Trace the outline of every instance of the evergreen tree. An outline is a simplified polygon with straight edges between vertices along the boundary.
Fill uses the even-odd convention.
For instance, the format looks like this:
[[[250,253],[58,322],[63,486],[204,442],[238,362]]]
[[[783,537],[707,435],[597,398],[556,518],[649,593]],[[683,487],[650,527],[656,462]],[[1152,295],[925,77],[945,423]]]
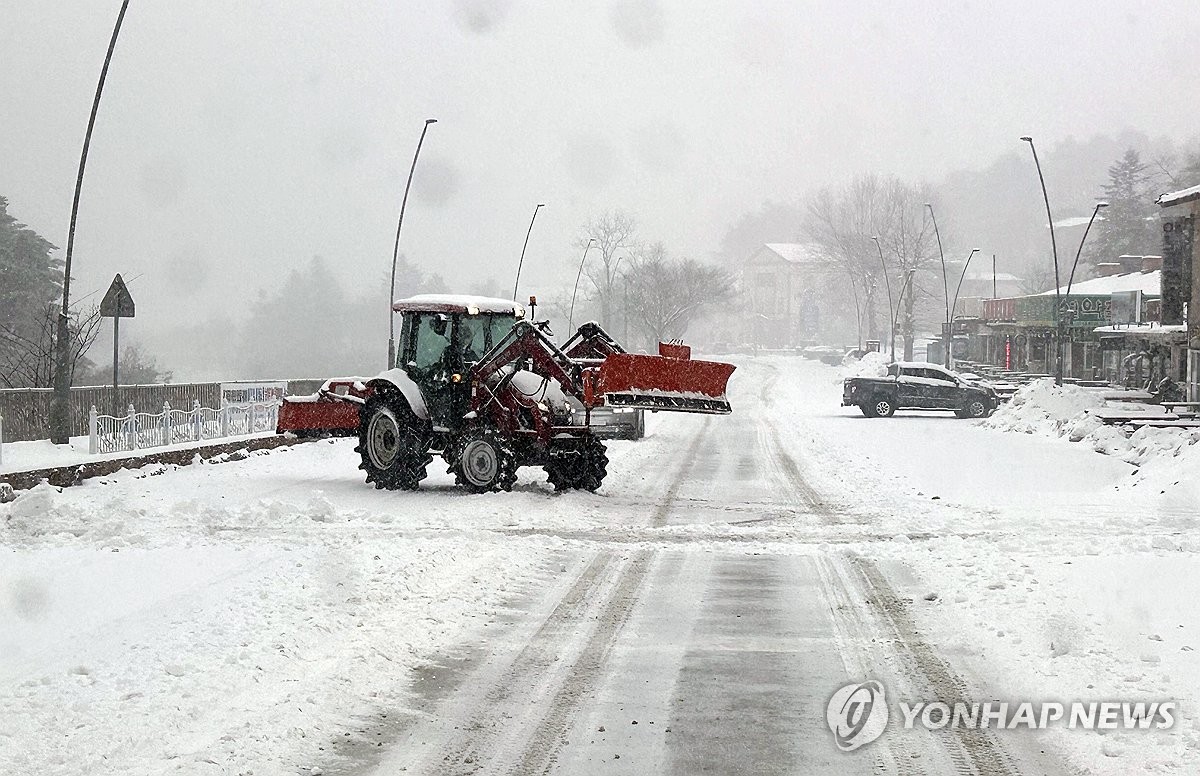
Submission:
[[[1131,148],[1108,169],[1109,181],[1103,188],[1103,199],[1110,204],[1103,212],[1102,219],[1093,228],[1093,235],[1089,238],[1088,257],[1091,263],[1115,261],[1120,255],[1142,255],[1158,253],[1160,236],[1154,220],[1156,215],[1155,198],[1150,189],[1151,179],[1148,166],[1141,161],[1139,153]]]

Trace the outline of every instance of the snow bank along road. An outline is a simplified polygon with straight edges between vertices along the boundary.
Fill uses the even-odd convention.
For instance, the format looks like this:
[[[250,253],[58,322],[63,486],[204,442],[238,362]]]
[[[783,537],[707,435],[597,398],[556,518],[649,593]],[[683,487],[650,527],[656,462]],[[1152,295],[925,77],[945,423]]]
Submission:
[[[610,444],[610,477],[598,494],[557,494],[528,471],[513,493],[467,496],[439,471],[414,494],[375,491],[361,482],[351,441],[320,442],[228,464],[130,471],[62,492],[41,487],[0,510],[0,773],[442,774],[507,773],[1066,773],[1197,772],[1200,760],[1193,704],[1200,686],[1192,629],[1198,627],[1193,505],[1138,491],[1132,467],[1063,442],[1009,434],[948,417],[912,416],[868,420],[841,408],[837,370],[794,359],[745,361],[734,378],[732,417],[654,415],[647,440]],[[839,687],[870,678],[883,683],[891,706],[897,700],[1177,700],[1172,730],[905,730],[897,712],[879,739],[850,753],[838,751],[826,722],[826,702]]]

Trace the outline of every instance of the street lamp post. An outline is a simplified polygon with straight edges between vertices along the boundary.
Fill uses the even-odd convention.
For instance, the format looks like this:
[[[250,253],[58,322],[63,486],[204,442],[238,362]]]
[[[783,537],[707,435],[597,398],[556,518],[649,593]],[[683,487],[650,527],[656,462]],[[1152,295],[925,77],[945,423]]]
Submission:
[[[893,322],[890,334],[890,360],[895,362],[895,322],[896,314],[889,277],[880,242],[878,236],[872,236],[871,238],[875,243],[878,251],[888,296],[889,306],[889,319]]]
[[[70,432],[70,387],[71,383],[69,315],[73,249],[81,192],[89,148],[103,89],[120,30],[130,1],[124,0],[118,13],[97,85],[84,139],[74,192],[63,272],[62,308],[57,322],[55,343],[53,393],[49,410],[49,420],[51,440],[53,444],[65,444],[69,442]]]
[[[1043,195],[1051,238],[1055,280],[1055,316],[1057,336],[1056,349],[1055,384],[1061,387],[1063,380],[1063,324],[1061,306],[1061,283],[1053,219],[1043,174],[1032,137],[1022,135],[1021,140],[1029,144],[1035,163]]]
[[[406,184],[398,219],[391,268],[391,276],[389,300],[389,325],[388,358],[387,369],[394,368],[396,355],[395,347],[394,314],[392,307],[395,297],[395,284],[398,255],[398,248],[406,205],[417,162],[424,138],[430,125],[437,122],[437,119],[430,118],[425,120],[413,158]]]
[[[522,250],[514,283],[513,298],[514,302],[517,301],[517,297],[520,275],[523,264],[524,257],[530,237],[531,232],[539,210],[546,205],[540,203],[535,206]]]
[[[568,334],[573,330],[573,314],[577,292],[587,254],[591,246],[596,242],[596,238],[589,238],[582,255],[573,291],[569,315]]]
[[[952,345],[953,339],[953,318],[956,313],[957,300],[961,291],[961,287],[971,260],[975,254],[979,252],[978,247],[971,251],[966,260],[957,285],[956,290],[950,310],[950,317],[947,322],[950,333],[950,340]],[[947,366],[949,367],[953,363],[951,358]]]
[[[948,277],[943,248],[933,208],[931,203],[925,203],[925,207],[928,208],[935,232],[938,247],[942,270],[946,311],[946,320],[950,320],[950,299],[948,289]],[[949,328],[943,334],[945,354],[944,361],[948,369],[950,365],[950,350],[951,342]]]
[[[1075,257],[1072,266],[1067,286],[1067,296],[1070,296],[1073,279],[1081,254],[1083,246],[1100,209],[1105,208],[1109,206],[1107,202],[1102,201],[1096,203],[1095,207],[1083,234]]]
[[[1067,304],[1070,305],[1070,298],[1074,275],[1087,237],[1100,209],[1108,207],[1108,203],[1102,201],[1096,203],[1092,214],[1081,238],[1077,252],[1072,265],[1066,289]],[[1065,360],[1060,345],[1059,360]],[[1073,321],[1074,312],[1072,311],[1071,316]],[[1063,333],[1060,328],[1060,337]],[[1070,335],[1068,330],[1067,334]]]

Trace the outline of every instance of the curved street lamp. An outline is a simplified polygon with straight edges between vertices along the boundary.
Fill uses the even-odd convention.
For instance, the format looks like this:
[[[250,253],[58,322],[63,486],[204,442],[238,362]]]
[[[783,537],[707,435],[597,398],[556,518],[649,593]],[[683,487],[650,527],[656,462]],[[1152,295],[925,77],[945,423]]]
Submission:
[[[957,302],[963,281],[970,262],[974,255],[980,251],[977,247],[971,251],[966,260],[957,285],[955,294],[950,309],[950,316],[947,320],[947,325],[949,344],[946,368],[952,367],[953,321],[953,317],[956,311]]]
[[[1055,384],[1061,386],[1063,382],[1063,337],[1064,333],[1061,309],[1061,283],[1053,219],[1044,178],[1033,140],[1031,136],[1021,136],[1021,140],[1029,144],[1035,163],[1046,209],[1051,238],[1055,280],[1055,315],[1057,335],[1056,350]]]
[[[536,205],[533,213],[521,253],[515,280],[514,282],[513,301],[516,302],[520,275],[526,250],[530,237],[531,232],[539,210],[545,206],[543,202]]]
[[[1070,296],[1073,279],[1081,254],[1083,246],[1100,209],[1110,206],[1108,202],[1101,201],[1096,203],[1095,207],[1083,234],[1075,257],[1072,266],[1068,281],[1066,295]]]
[[[946,264],[941,240],[932,204],[926,202],[924,207],[928,208],[935,232],[938,247],[942,270],[946,311],[946,320],[950,321],[950,300],[948,288],[948,280]],[[949,331],[942,334],[945,341],[945,364],[948,369],[950,365],[950,346],[952,342]]]
[[[65,444],[69,442],[70,432],[70,345],[69,316],[73,250],[77,219],[86,164],[92,135],[104,86],[121,27],[130,1],[124,0],[118,13],[97,85],[84,139],[74,192],[63,273],[62,309],[57,322],[55,343],[53,393],[49,411],[49,420],[51,440],[53,444]]]
[[[1108,207],[1108,202],[1101,201],[1096,203],[1092,214],[1081,238],[1079,246],[1070,271],[1066,292],[1067,304],[1070,304],[1070,298],[1074,275],[1087,237],[1100,209]],[[1065,360],[1061,349],[1059,355],[1060,360]],[[1072,337],[1069,328],[1066,332],[1067,337]],[[1071,317],[1073,322],[1074,314],[1072,310]],[[1065,344],[1061,347],[1065,348]]]
[[[894,322],[896,317],[895,307],[891,290],[890,281],[879,238],[878,236],[872,236],[871,239],[876,245],[881,263],[887,291],[889,304],[889,319],[893,322],[890,333],[890,357],[891,361],[895,361],[895,326]]]
[[[981,250],[975,247],[970,253],[964,264],[960,279],[957,285],[956,290],[951,307],[951,316],[950,321],[952,321],[956,311],[957,300],[959,296],[964,278],[970,262],[974,255]]]
[[[573,329],[573,314],[578,287],[588,251],[593,244],[596,243],[596,238],[589,238],[583,252],[579,266],[572,296],[569,317],[568,332],[570,333]]]
[[[407,180],[399,214],[391,267],[391,276],[389,300],[389,325],[388,360],[387,369],[394,368],[396,355],[395,347],[394,312],[392,308],[395,298],[395,284],[399,242],[406,205],[417,162],[424,138],[430,125],[438,121],[434,117],[425,120],[414,155]]]

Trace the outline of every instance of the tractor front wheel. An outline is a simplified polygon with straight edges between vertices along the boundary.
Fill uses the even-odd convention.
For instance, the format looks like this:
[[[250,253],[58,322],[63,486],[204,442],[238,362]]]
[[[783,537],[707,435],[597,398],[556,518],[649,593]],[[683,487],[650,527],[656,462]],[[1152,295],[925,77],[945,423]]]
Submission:
[[[606,469],[608,461],[604,444],[597,438],[589,436],[580,440],[579,444],[551,450],[549,460],[545,467],[549,480],[557,491],[576,489],[595,491],[600,487],[607,473]]]
[[[499,432],[491,429],[469,431],[456,445],[455,461],[452,467],[457,483],[474,494],[500,490],[510,491],[516,480],[516,456],[511,446]]]
[[[403,398],[389,393],[375,393],[360,410],[359,443],[355,450],[362,456],[359,468],[365,471],[367,482],[373,483],[377,489],[403,490],[416,490],[426,475],[426,467],[431,461],[427,424],[414,415]]]

